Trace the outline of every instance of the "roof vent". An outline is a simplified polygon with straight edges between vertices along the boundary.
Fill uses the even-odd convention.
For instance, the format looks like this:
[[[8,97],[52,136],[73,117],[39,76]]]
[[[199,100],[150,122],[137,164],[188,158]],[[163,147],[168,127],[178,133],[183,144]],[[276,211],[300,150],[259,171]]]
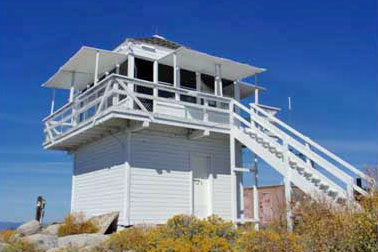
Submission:
[[[162,36],[156,34],[152,36],[155,38],[162,39],[162,40],[166,40],[167,39]]]

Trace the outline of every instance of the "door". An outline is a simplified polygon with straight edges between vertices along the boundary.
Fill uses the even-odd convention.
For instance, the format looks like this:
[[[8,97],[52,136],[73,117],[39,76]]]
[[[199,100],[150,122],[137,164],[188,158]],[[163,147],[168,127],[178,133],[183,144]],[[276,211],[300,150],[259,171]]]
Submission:
[[[207,217],[210,213],[210,206],[211,202],[210,191],[210,183],[209,179],[210,175],[210,156],[200,155],[191,155],[191,167],[193,174],[193,213],[199,218],[203,218]]]

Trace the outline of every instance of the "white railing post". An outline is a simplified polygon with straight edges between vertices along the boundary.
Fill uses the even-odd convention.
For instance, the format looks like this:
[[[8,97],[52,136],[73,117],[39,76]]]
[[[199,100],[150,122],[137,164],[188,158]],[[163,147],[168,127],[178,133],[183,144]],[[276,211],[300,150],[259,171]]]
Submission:
[[[205,97],[204,99],[203,112],[203,120],[204,122],[208,122],[208,109],[207,111],[208,105],[208,101]]]
[[[284,149],[283,154],[284,160],[284,164],[286,171],[284,178],[285,199],[286,211],[286,215],[287,229],[290,233],[293,229],[292,212],[291,200],[292,196],[291,179],[291,170],[289,162],[290,162],[289,157],[289,146],[287,141],[284,137],[283,142]]]
[[[259,216],[259,205],[258,186],[258,171],[257,156],[254,152],[252,157],[253,161],[253,169],[252,167],[253,173],[253,215],[254,213],[253,217],[256,222],[255,225],[255,229],[258,230],[259,230],[259,225],[260,221]]]
[[[119,99],[119,94],[117,93],[119,90],[119,83],[115,81],[113,83],[113,89],[114,91],[112,101],[112,105],[114,106],[118,105]]]

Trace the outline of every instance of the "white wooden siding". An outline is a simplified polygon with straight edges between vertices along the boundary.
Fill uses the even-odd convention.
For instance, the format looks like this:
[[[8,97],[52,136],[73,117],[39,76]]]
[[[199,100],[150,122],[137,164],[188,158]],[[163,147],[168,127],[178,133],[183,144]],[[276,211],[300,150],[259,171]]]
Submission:
[[[113,166],[115,167],[85,173],[80,175],[76,175],[74,181],[73,201],[72,212],[83,212],[85,215],[90,216],[117,211],[121,212],[119,220],[122,224],[124,221],[124,216],[123,205],[124,201],[125,171],[126,173],[125,165]]]
[[[119,223],[124,223],[125,219],[124,212],[124,207],[126,172],[125,155],[127,147],[125,133],[123,132],[112,136],[108,136],[79,148],[75,153],[74,180],[71,212],[83,212],[89,216],[101,214],[113,211],[120,211]]]
[[[148,222],[164,222],[173,215],[183,213],[192,214],[192,202],[191,198],[192,188],[192,180],[189,159],[190,153],[199,153],[211,155],[212,160],[212,170],[214,175],[213,188],[213,199],[214,213],[219,215],[224,218],[231,219],[231,191],[229,161],[229,150],[226,139],[221,139],[205,138],[194,140],[188,140],[185,135],[178,135],[160,132],[143,132],[133,134],[131,138],[131,154],[132,158],[131,179],[131,223]]]
[[[177,214],[192,214],[192,178],[189,157],[191,153],[202,153],[210,156],[211,160],[213,176],[212,189],[213,194],[212,199],[213,213],[229,220],[231,219],[231,187],[229,149],[228,139],[224,137],[215,138],[212,136],[190,141],[183,132],[164,128],[165,132],[153,130],[144,130],[131,134],[130,143],[127,142],[126,132],[105,137],[100,140],[84,146],[75,151],[75,167],[74,172],[75,176],[73,188],[72,211],[82,211],[89,215],[95,215],[111,211],[121,211],[120,224],[134,224],[144,222],[160,223]],[[126,185],[126,163],[130,163],[130,185]],[[130,223],[125,216],[127,201],[130,201]],[[130,200],[125,196],[130,189]],[[128,146],[130,146],[130,155],[128,155]]]

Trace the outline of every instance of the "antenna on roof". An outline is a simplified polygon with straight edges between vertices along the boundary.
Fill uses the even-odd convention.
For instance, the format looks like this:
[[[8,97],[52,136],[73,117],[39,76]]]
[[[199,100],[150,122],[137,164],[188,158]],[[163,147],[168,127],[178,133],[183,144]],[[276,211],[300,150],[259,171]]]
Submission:
[[[288,122],[289,124],[293,123],[291,121],[291,113],[292,107],[291,98],[289,95],[288,100]]]

